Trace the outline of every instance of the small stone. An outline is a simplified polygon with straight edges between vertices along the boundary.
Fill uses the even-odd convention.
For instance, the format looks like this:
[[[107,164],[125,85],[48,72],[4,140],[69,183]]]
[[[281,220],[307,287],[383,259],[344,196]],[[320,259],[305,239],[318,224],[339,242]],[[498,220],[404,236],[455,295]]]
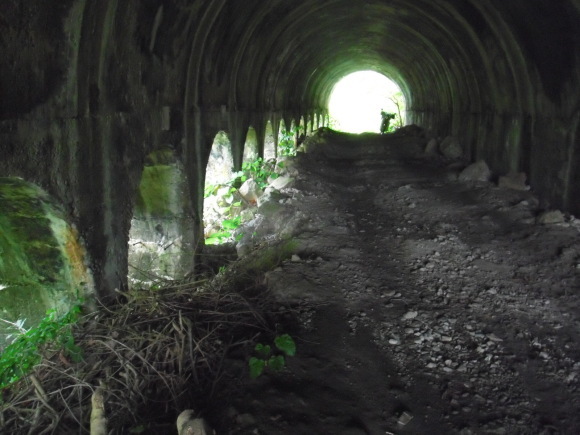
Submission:
[[[226,412],[226,416],[231,419],[233,419],[238,415],[238,411],[232,406],[231,406],[227,408]]]
[[[291,258],[291,261],[294,262],[300,262],[301,260],[301,259],[298,255],[294,254],[293,254]]]
[[[463,365],[460,365],[457,369],[458,372],[465,373],[467,372],[467,365],[465,364],[461,364]]]
[[[424,154],[428,156],[432,156],[437,154],[438,143],[436,139],[432,137],[428,142],[425,148],[424,153]]]
[[[498,187],[502,188],[506,188],[515,190],[526,191],[530,189],[530,187],[526,185],[527,175],[523,172],[516,173],[512,172],[504,176],[500,176],[498,180]]]
[[[484,160],[480,160],[475,163],[471,165],[466,168],[459,174],[458,179],[460,181],[480,181],[484,182],[488,182],[491,176],[491,172],[488,166]]]
[[[447,136],[441,143],[439,147],[440,152],[446,157],[450,159],[455,159],[459,158],[463,155],[463,151],[462,147],[457,138],[451,136]]]
[[[413,319],[417,317],[418,313],[417,311],[410,311],[406,313],[405,313],[403,317],[403,320],[409,320]]]
[[[398,420],[398,424],[402,426],[404,426],[408,424],[413,418],[413,415],[408,412],[404,411],[400,416]]]
[[[236,417],[236,420],[237,424],[243,427],[246,427],[254,425],[256,423],[256,419],[250,414],[245,413],[247,414],[241,414]]]
[[[491,341],[496,342],[503,342],[503,339],[500,338],[495,335],[496,334],[491,333],[486,335]]]
[[[566,220],[563,214],[560,210],[553,210],[551,211],[547,211],[541,214],[535,219],[538,224],[543,224],[545,225],[562,223]]]
[[[394,345],[399,345],[400,343],[401,342],[397,339],[389,339],[389,344]]]

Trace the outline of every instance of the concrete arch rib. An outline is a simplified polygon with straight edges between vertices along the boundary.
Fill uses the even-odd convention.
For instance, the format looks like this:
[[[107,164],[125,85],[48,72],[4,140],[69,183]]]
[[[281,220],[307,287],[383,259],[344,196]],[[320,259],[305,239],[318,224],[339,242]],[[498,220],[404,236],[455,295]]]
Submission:
[[[193,268],[197,267],[196,257],[201,253],[203,245],[203,210],[205,171],[213,137],[204,113],[204,109],[200,105],[200,95],[201,77],[206,46],[210,34],[214,28],[215,23],[226,2],[225,0],[209,2],[207,9],[202,14],[199,26],[192,41],[186,75],[186,86],[184,100],[183,118],[184,134],[184,146],[183,153],[184,167],[188,183],[189,192],[193,197],[193,208],[190,212],[193,218],[194,226],[194,254]]]

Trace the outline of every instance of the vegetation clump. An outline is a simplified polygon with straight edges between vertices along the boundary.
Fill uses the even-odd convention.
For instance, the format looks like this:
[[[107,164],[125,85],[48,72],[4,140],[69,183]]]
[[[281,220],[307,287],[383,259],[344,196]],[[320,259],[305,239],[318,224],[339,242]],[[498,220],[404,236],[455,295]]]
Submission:
[[[285,356],[294,356],[296,353],[296,345],[291,336],[286,333],[275,338],[274,343],[275,347],[279,352],[278,354],[274,354],[272,346],[259,343],[255,346],[255,351],[257,356],[251,357],[249,361],[250,376],[253,380],[258,377],[267,369],[277,372],[282,370],[285,366]]]
[[[273,159],[266,159],[259,157],[252,161],[243,162],[241,171],[236,172],[231,179],[221,184],[209,184],[205,186],[204,197],[217,196],[217,203],[221,206],[220,211],[222,219],[217,228],[206,236],[205,241],[206,245],[219,245],[232,240],[235,231],[243,222],[241,211],[251,205],[245,203],[239,192],[240,187],[248,180],[253,180],[261,190],[265,189],[271,181],[279,177],[277,170],[284,167],[284,163]],[[302,130],[294,129],[292,130],[282,130],[279,137],[278,150],[278,157],[296,156],[295,136]]]
[[[55,310],[50,310],[39,325],[28,330],[23,329],[21,324],[14,325],[20,329],[21,334],[16,337],[13,342],[4,349],[0,355],[0,390],[4,389],[14,383],[29,375],[37,364],[41,361],[43,355],[58,354],[60,358],[65,358],[73,362],[79,362],[82,357],[82,349],[76,344],[72,331],[72,326],[78,319],[81,313],[81,305],[74,305],[68,313],[59,317]]]

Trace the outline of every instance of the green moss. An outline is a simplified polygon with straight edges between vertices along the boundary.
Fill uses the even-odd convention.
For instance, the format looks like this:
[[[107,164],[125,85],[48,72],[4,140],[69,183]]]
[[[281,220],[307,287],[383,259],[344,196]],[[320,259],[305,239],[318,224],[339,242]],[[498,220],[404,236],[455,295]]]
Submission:
[[[141,178],[138,195],[135,206],[135,215],[144,218],[163,218],[172,217],[181,213],[182,206],[181,202],[183,194],[184,182],[184,176],[177,163],[172,164],[160,164],[145,166]],[[162,158],[158,156],[157,160],[169,160],[168,155]]]
[[[174,167],[166,165],[159,165],[155,166],[145,166],[139,188],[139,194],[136,206],[136,211],[141,214],[148,216],[159,217],[163,217],[171,214],[171,201],[172,195],[170,191],[174,175]]]
[[[174,150],[169,148],[166,148],[150,153],[147,157],[145,162],[146,166],[168,165],[171,166],[176,165],[177,161]]]
[[[71,259],[67,258],[66,245],[70,237],[71,227],[67,224],[61,211],[39,187],[16,178],[0,178],[0,318],[10,321],[26,319],[26,327],[34,326],[44,315],[47,309],[53,308],[66,309],[70,302],[77,300],[81,280],[86,282],[88,277],[83,262],[82,267],[84,275],[73,280]],[[3,323],[0,327],[0,347],[3,343],[4,337],[9,332]]]
[[[251,257],[245,267],[248,271],[260,275],[277,267],[285,260],[289,259],[298,250],[299,246],[298,242],[294,240],[283,240],[275,245],[260,249],[256,251],[256,255]]]

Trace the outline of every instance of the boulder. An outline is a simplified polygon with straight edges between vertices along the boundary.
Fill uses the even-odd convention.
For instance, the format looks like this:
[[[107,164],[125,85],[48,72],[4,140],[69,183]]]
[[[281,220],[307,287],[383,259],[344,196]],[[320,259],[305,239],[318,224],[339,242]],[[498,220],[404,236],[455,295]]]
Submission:
[[[455,159],[459,158],[463,156],[463,151],[462,147],[457,138],[452,136],[448,136],[443,140],[439,146],[439,151],[447,158],[451,159]]]
[[[541,213],[536,219],[537,224],[544,224],[544,225],[564,223],[565,222],[565,218],[563,214],[560,210],[552,210]]]
[[[424,153],[424,154],[429,156],[433,156],[438,154],[438,144],[437,139],[433,138],[428,141],[428,142],[425,148]]]
[[[498,186],[501,188],[507,188],[509,189],[525,191],[530,189],[530,187],[526,185],[527,175],[523,172],[516,173],[512,172],[504,176],[500,176],[498,180]]]
[[[239,193],[243,199],[252,204],[257,203],[258,199],[263,193],[256,181],[250,178],[241,185],[239,189]]]
[[[480,160],[472,164],[467,167],[459,174],[458,179],[460,181],[480,181],[485,182],[489,181],[491,176],[491,172],[488,166],[484,160]]]
[[[278,190],[281,190],[288,187],[291,187],[294,181],[294,178],[287,176],[281,176],[271,182],[270,187],[271,187]]]
[[[424,137],[425,133],[424,129],[414,124],[410,124],[412,125],[407,125],[399,128],[391,135],[395,136],[399,136],[420,137]]]
[[[265,203],[280,203],[280,201],[285,199],[288,197],[283,194],[277,189],[273,188],[272,186],[268,186],[260,196],[257,203],[258,207],[262,207]]]

